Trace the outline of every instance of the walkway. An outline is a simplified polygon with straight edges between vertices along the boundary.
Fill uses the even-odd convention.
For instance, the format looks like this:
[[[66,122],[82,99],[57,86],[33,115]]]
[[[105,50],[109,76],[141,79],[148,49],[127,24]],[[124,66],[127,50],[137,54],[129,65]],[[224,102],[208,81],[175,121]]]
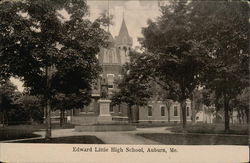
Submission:
[[[172,133],[168,130],[165,129],[168,127],[155,127],[151,128],[137,128],[137,130],[133,131],[126,131],[106,132],[78,132],[73,129],[58,129],[52,130],[52,136],[55,137],[75,136],[88,135],[95,136],[101,140],[106,144],[127,144],[156,145],[160,145],[161,143],[151,140],[145,138],[137,135],[137,134],[148,133]],[[39,131],[33,133],[36,134],[41,135],[41,137],[45,137],[45,131]],[[9,142],[20,141],[20,139],[18,140],[5,141],[5,142]],[[38,139],[36,138],[31,138],[29,139],[24,139],[22,140]]]

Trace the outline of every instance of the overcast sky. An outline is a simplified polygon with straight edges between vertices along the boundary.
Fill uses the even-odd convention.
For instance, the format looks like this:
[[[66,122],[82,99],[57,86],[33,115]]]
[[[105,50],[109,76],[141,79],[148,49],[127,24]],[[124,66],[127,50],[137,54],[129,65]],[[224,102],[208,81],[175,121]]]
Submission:
[[[123,11],[124,13],[124,18],[130,35],[133,39],[133,47],[138,46],[139,46],[139,44],[137,40],[137,38],[142,36],[141,33],[141,28],[146,26],[147,24],[147,20],[150,19],[155,19],[160,14],[159,12],[158,1],[147,1],[149,0],[144,1],[128,0],[126,1],[110,0],[109,3],[110,14],[114,15],[113,19],[114,25],[110,26],[110,31],[113,36],[114,37],[118,35],[122,21],[123,15]],[[99,16],[101,12],[108,9],[108,1],[104,0],[88,0],[87,2],[90,8],[90,18],[91,20],[95,19]]]
[[[138,0],[140,1],[132,0],[126,0],[122,1],[116,0],[110,0],[109,3],[109,7],[110,15],[111,13],[114,17],[113,19],[114,25],[110,26],[110,31],[113,36],[114,37],[118,35],[121,26],[123,15],[124,12],[124,18],[130,35],[133,39],[133,47],[138,46],[140,45],[137,39],[142,36],[141,32],[141,28],[147,26],[147,21],[148,19],[152,19],[154,20],[160,14],[158,5],[158,1],[153,1],[145,0],[147,1]],[[108,9],[108,1],[106,0],[87,0],[87,3],[89,7],[90,15],[89,20],[93,20],[99,17],[102,12]],[[11,81],[16,85],[17,85],[19,91],[23,91],[22,83],[17,79],[11,78]]]

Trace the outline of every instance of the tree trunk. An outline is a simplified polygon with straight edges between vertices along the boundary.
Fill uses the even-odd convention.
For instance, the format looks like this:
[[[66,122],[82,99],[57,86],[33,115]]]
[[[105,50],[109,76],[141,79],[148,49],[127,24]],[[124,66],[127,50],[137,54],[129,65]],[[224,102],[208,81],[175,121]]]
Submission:
[[[248,125],[249,123],[249,108],[246,108],[245,111],[246,117],[246,121]]]
[[[229,117],[229,101],[225,96],[224,94],[224,111],[225,125],[225,132],[229,132],[230,128]]]
[[[182,121],[183,129],[187,128],[186,127],[186,100],[182,100],[184,101],[181,101],[181,105],[182,117]]]
[[[240,114],[240,109],[238,107],[237,112],[238,123],[241,124],[241,114],[240,116],[241,112]]]
[[[196,123],[195,122],[195,106],[194,101],[193,94],[192,92],[191,99],[191,108],[192,114],[191,116],[192,124]]]
[[[138,123],[139,121],[139,106],[136,106],[135,110],[136,108],[135,113],[135,123]]]
[[[50,77],[51,73],[48,66],[46,65],[45,69],[46,81],[46,91],[45,95],[46,105],[46,112],[47,112],[46,116],[47,114],[46,119],[46,131],[45,138],[46,140],[51,139],[51,105],[50,90]]]
[[[31,108],[29,108],[29,118],[31,125],[33,122],[32,113],[31,112]]]
[[[63,117],[64,119],[63,113],[63,109],[61,107],[60,112],[60,127],[64,126],[63,125]]]
[[[46,113],[47,111],[46,116],[47,114],[46,121],[46,132],[45,139],[51,139],[51,109],[50,100],[47,100],[46,109]]]
[[[231,111],[229,113],[231,122],[233,125],[233,112]],[[230,121],[229,122],[230,124]]]
[[[128,105],[128,122],[131,123],[132,117],[132,106],[130,105]]]
[[[66,112],[64,108],[63,115],[63,124],[66,124],[67,120],[67,118],[65,114],[65,113]]]
[[[168,113],[168,123],[170,123],[170,107],[167,107]]]
[[[2,119],[3,122],[3,127],[5,127],[5,110],[3,110],[3,116],[2,114],[3,120]]]

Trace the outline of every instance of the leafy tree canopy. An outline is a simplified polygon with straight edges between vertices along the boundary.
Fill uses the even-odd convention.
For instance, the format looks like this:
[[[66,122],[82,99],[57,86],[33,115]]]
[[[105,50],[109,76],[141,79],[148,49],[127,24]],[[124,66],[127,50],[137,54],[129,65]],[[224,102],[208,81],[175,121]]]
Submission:
[[[71,0],[57,0],[53,1],[47,0],[29,0],[21,1],[3,1],[0,5],[0,40],[1,80],[4,80],[10,76],[19,76],[23,81],[25,87],[29,87],[32,94],[41,94],[45,95],[48,87],[47,82],[47,77],[51,78],[49,85],[50,89],[50,95],[55,95],[56,92],[66,93],[67,94],[84,92],[90,96],[91,85],[97,77],[100,70],[97,58],[95,56],[99,51],[101,46],[106,46],[105,41],[107,37],[106,33],[101,27],[100,20],[92,22],[87,19],[88,7],[84,0],[77,1]],[[49,71],[46,75],[46,66]],[[63,12],[68,14],[62,14]]]
[[[248,14],[249,6],[247,2],[242,1],[238,2],[214,1],[171,1],[160,9],[162,14],[155,22],[148,20],[148,27],[144,28],[142,32],[144,37],[140,40],[145,52],[145,63],[149,63],[151,74],[163,83],[164,88],[169,91],[169,96],[176,99],[181,102],[193,96],[193,92],[197,86],[201,85],[213,91],[217,99],[223,99],[224,111],[228,110],[229,100],[238,95],[246,87],[248,86],[249,76],[248,27],[249,21]],[[228,117],[227,111],[224,117]],[[183,109],[182,113],[185,113],[185,109]]]
[[[138,59],[140,56],[140,54],[136,52],[130,52],[130,62],[125,64],[122,71],[121,76],[122,74],[122,78],[120,81],[116,81],[118,84],[119,91],[112,97],[112,103],[117,104],[125,103],[130,106],[130,107],[135,105],[139,106],[146,105],[148,101],[152,94],[152,90],[150,90],[150,84],[147,79],[142,77],[138,71],[140,71],[138,68],[138,63],[139,65]]]

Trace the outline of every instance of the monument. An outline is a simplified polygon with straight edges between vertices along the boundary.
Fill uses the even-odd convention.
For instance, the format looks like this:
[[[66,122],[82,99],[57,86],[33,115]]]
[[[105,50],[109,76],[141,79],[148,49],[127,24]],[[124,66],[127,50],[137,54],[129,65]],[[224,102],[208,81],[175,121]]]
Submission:
[[[112,123],[112,118],[110,112],[110,106],[111,100],[108,99],[108,85],[105,80],[106,79],[102,79],[101,82],[101,98],[98,100],[100,112],[97,120],[98,123]]]
[[[101,95],[99,101],[98,99],[99,107],[99,115],[95,124],[88,124],[84,125],[84,124],[77,126],[75,126],[75,130],[79,132],[85,131],[96,132],[101,131],[99,132],[114,131],[129,131],[136,130],[136,127],[132,125],[121,123],[122,122],[113,121],[110,112],[110,105],[111,101],[108,93],[108,85],[105,80],[106,79],[101,79],[100,84],[101,85],[100,94]]]

